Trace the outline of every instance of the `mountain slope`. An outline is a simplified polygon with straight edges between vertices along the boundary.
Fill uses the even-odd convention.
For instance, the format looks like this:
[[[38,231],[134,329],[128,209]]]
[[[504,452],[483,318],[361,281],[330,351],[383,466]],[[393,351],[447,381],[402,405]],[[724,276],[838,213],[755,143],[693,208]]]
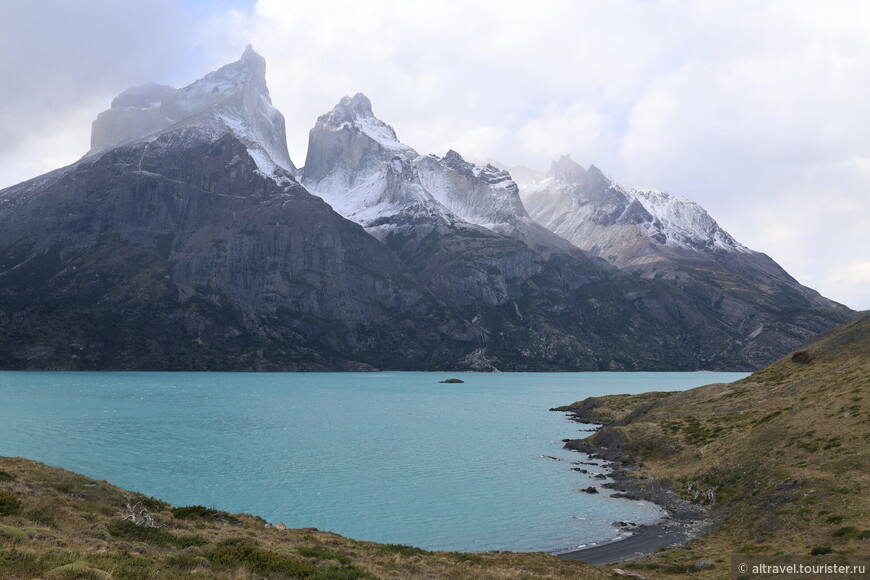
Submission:
[[[287,154],[283,117],[270,103],[263,59],[249,47],[241,58],[180,89],[150,84],[124,91],[94,123],[92,150],[79,162],[0,192],[0,367],[11,368],[250,370],[434,369],[517,370],[640,370],[751,369],[780,355],[785,345],[831,320],[790,303],[769,305],[776,314],[764,319],[713,280],[714,297],[679,279],[648,279],[625,273],[535,223],[526,212],[511,176],[491,166],[475,166],[451,150],[445,157],[423,156],[398,140],[393,129],[375,117],[364,95],[344,99],[312,128],[306,167],[298,171]]]
[[[285,167],[283,125],[265,100],[262,58],[249,49],[241,59],[174,93],[180,103],[211,102],[193,107],[193,113],[168,127],[145,127],[139,135],[128,134],[124,143],[93,151],[75,164],[0,192],[0,336],[0,359],[5,368],[314,369],[366,367],[359,360],[378,365],[402,364],[426,366],[450,356],[455,341],[471,341],[476,334],[467,323],[446,311],[387,248],[303,189]],[[255,100],[259,107],[236,107]]]
[[[648,491],[660,486],[706,507],[714,524],[710,532],[683,549],[638,561],[636,567],[681,575],[698,560],[726,562],[697,573],[698,577],[727,577],[729,568],[725,557],[732,554],[784,554],[808,556],[812,553],[865,554],[870,516],[870,456],[867,445],[870,435],[870,317],[864,317],[821,335],[775,363],[736,383],[710,385],[683,392],[609,396],[589,399],[559,410],[573,411],[581,422],[608,423],[588,439],[570,441],[569,447],[597,453],[621,463],[642,464],[642,468],[630,470],[621,485]]]
[[[733,355],[728,340],[709,340],[719,328],[706,312],[699,311],[679,290],[667,284],[644,282],[619,272],[533,222],[523,208],[516,185],[505,172],[468,163],[452,150],[443,158],[421,155],[398,139],[393,129],[375,116],[365,95],[344,98],[331,112],[321,116],[310,133],[307,161],[302,173],[302,183],[347,218],[355,221],[397,253],[435,296],[464,313],[487,337],[474,364],[481,368],[542,368],[535,361],[545,360],[551,369],[686,368],[722,364]]]
[[[724,325],[748,336],[760,347],[758,353],[746,352],[747,356],[761,364],[773,359],[768,357],[778,348],[792,349],[817,333],[854,318],[854,312],[801,285],[769,257],[744,246],[723,230],[709,214],[695,202],[654,190],[642,191],[624,188],[606,176],[594,165],[585,170],[566,156],[552,164],[551,170],[536,182],[528,184],[522,194],[524,202],[534,220],[592,254],[604,258],[617,267],[645,278],[670,280],[701,302],[709,305]]]

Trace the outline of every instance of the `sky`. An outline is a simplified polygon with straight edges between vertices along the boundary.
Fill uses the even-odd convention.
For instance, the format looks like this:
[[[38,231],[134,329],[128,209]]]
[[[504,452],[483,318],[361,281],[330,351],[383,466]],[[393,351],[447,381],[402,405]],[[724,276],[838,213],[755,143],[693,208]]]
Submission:
[[[505,165],[547,170],[551,161],[566,153],[583,166],[594,164],[623,185],[651,186],[700,203],[738,241],[773,258],[800,282],[854,309],[870,309],[870,83],[870,2],[859,0],[542,0],[524,4],[483,0],[328,1],[266,0],[31,0],[0,0],[0,189],[76,161],[89,149],[90,123],[125,88],[151,81],[182,87],[221,65],[237,60],[249,42],[265,57],[272,102],[285,115],[290,156],[298,167],[304,164],[309,129],[346,94],[366,93],[377,116],[394,127],[400,139],[421,153],[443,154],[452,148],[471,160],[496,160]]]

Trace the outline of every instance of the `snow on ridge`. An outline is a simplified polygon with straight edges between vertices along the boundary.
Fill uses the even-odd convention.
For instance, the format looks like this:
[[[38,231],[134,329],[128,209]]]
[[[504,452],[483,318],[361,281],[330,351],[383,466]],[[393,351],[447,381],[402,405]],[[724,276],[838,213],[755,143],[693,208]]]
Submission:
[[[120,145],[141,140],[153,140],[159,135],[182,127],[197,128],[199,137],[214,140],[230,132],[250,150],[260,152],[252,155],[261,171],[283,183],[286,177],[278,178],[273,169],[278,166],[295,175],[296,171],[287,151],[283,117],[272,104],[265,81],[265,60],[249,46],[237,62],[227,64],[180,89],[150,83],[128,89],[114,99],[111,108],[99,115],[93,125],[92,146],[87,157]]]
[[[343,97],[337,105],[328,113],[320,117],[318,121],[337,130],[342,130],[348,128],[354,128],[370,138],[388,151],[410,151],[410,147],[399,141],[393,128],[379,119],[373,114],[370,100],[360,92],[353,97]]]
[[[694,251],[701,249],[719,249],[744,253],[753,252],[723,230],[702,206],[687,198],[674,196],[654,188],[625,188],[592,165],[585,171],[578,165],[579,175],[600,174],[598,184],[593,184],[565,170],[558,172],[553,169],[540,180],[524,188],[521,195],[525,201],[537,198],[537,204],[547,203],[546,207],[555,208],[559,197],[571,200],[570,209],[558,210],[561,216],[560,223],[566,219],[578,221],[578,225],[593,215],[591,208],[599,207],[599,202],[595,201],[599,194],[595,192],[601,187],[620,195],[624,201],[610,208],[601,208],[610,213],[624,204],[623,211],[628,210],[635,202],[639,203],[652,219],[628,220],[636,227],[644,231],[647,237],[654,243],[674,248],[688,249]],[[564,157],[558,161],[564,166],[571,160]],[[608,197],[610,204],[614,198]],[[551,199],[546,203],[543,199]]]
[[[630,197],[639,201],[661,226],[656,230],[666,236],[666,245],[687,248],[691,248],[700,243],[705,245],[710,244],[714,247],[721,249],[742,252],[750,252],[749,248],[745,247],[724,231],[702,206],[688,198],[672,196],[666,192],[650,188],[641,190],[637,189],[624,190]]]
[[[373,116],[366,116],[362,117],[356,117],[352,122],[353,125],[384,148],[390,151],[409,151],[411,148],[398,140],[394,130],[388,125]],[[348,126],[346,121],[341,127]]]

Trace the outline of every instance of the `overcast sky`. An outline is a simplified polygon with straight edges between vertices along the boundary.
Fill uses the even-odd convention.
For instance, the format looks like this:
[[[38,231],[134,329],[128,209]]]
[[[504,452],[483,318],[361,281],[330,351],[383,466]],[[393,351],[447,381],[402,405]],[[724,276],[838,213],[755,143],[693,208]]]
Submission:
[[[88,150],[91,120],[124,88],[151,80],[180,87],[227,62],[237,60],[249,42],[267,59],[267,78],[275,105],[286,116],[290,154],[296,165],[304,165],[308,129],[343,96],[363,92],[371,98],[376,115],[394,127],[400,139],[422,153],[444,154],[451,147],[470,159],[547,169],[551,160],[565,153],[586,167],[592,163],[624,185],[649,185],[698,202],[739,241],[774,258],[802,283],[856,309],[870,309],[870,99],[870,1],[539,0],[533,3],[441,1],[152,0],[128,3],[115,0],[0,1],[0,188],[76,161]]]

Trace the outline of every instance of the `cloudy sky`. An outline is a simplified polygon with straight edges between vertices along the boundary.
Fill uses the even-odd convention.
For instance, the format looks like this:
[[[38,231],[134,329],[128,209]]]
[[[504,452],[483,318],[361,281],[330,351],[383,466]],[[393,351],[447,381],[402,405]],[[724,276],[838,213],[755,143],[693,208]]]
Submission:
[[[870,71],[870,1],[786,0],[542,0],[532,3],[444,0],[423,1],[167,0],[124,2],[117,0],[0,1],[0,188],[75,161],[88,150],[91,120],[124,88],[151,80],[181,87],[222,64],[236,60],[249,42],[266,58],[273,103],[286,115],[290,153],[296,165],[304,165],[308,129],[343,96],[361,92],[370,96],[376,114],[395,128],[399,138],[422,153],[444,153],[451,147],[474,161],[487,159],[546,170],[551,160],[564,153],[585,166],[592,163],[623,184],[653,186],[700,203],[739,241],[774,258],[801,282],[856,309],[870,309]]]

